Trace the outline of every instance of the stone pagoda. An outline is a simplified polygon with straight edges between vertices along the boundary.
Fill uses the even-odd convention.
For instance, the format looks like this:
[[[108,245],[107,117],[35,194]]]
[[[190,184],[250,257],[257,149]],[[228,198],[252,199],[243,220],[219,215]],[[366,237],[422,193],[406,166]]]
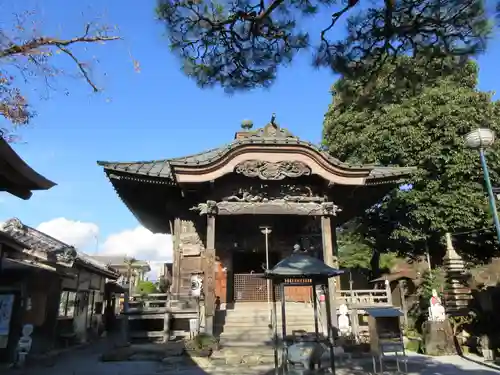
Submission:
[[[454,249],[450,233],[446,233],[446,254],[443,259],[443,265],[445,270],[446,280],[446,285],[444,293],[444,299],[446,311],[448,315],[461,315],[467,312],[467,308],[471,297],[471,292],[467,283],[469,276],[468,272],[466,270],[465,263],[460,255]]]

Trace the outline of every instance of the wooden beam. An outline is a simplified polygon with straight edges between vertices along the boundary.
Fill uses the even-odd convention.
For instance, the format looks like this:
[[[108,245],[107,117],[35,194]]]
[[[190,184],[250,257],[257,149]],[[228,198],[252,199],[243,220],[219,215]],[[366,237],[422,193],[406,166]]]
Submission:
[[[332,202],[323,202],[319,203],[311,202],[292,202],[281,199],[277,199],[264,202],[230,202],[224,201],[220,202],[210,201],[206,203],[201,203],[190,209],[193,211],[197,211],[202,215],[212,214],[213,215],[281,215],[316,216],[326,215],[329,216],[334,216],[341,210]]]

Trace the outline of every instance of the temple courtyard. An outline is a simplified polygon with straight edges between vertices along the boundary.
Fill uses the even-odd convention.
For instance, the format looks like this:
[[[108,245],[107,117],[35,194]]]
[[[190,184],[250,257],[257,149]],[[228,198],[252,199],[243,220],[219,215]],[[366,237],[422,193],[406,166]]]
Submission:
[[[109,343],[102,343],[63,354],[56,358],[40,359],[37,364],[21,369],[13,369],[2,373],[8,375],[22,374],[27,375],[149,375],[161,374],[208,375],[231,374],[247,375],[274,374],[271,358],[259,358],[258,354],[250,355],[248,351],[242,351],[238,349],[224,350],[222,355],[218,355],[212,360],[174,355],[170,354],[162,360],[153,360],[141,355],[139,350],[137,356],[124,361],[101,361],[102,354],[109,351]],[[481,363],[478,358],[462,358],[458,356],[437,357],[433,358],[421,355],[411,354],[408,358],[408,375],[487,375],[500,374],[500,367]],[[346,359],[338,365],[336,375],[350,375],[373,374],[371,358],[362,359]],[[386,374],[397,374],[395,363],[388,362]],[[266,353],[271,354],[269,348]]]

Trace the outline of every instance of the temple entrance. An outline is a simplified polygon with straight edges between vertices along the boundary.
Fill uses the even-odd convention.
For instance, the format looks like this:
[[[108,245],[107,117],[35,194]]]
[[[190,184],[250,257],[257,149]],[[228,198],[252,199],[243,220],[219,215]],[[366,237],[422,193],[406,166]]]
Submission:
[[[221,303],[242,302],[264,302],[268,300],[267,281],[263,278],[266,267],[266,256],[265,237],[262,231],[262,226],[265,225],[273,230],[268,239],[269,268],[273,268],[281,260],[290,255],[295,244],[299,244],[303,249],[310,249],[313,244],[321,251],[321,245],[320,238],[316,238],[309,227],[319,230],[318,225],[314,218],[309,217],[278,215],[241,215],[237,216],[219,216],[216,237],[217,244],[216,249],[218,259],[216,263],[215,288],[216,300]],[[312,294],[310,287],[295,286],[286,288],[285,297],[287,301],[302,302],[310,302]],[[277,290],[277,298],[282,299],[281,292]],[[316,244],[311,240],[316,239]]]
[[[260,250],[248,251],[235,251],[233,254],[233,262],[232,269],[235,274],[259,274],[264,272],[266,267],[266,257],[265,250]],[[271,268],[275,265],[280,261],[282,257],[280,252],[274,251],[269,251],[269,267]]]
[[[236,251],[233,255],[233,269],[234,301],[267,301],[268,297],[267,286],[266,281],[263,277],[266,266],[266,256],[265,251],[259,250],[251,251]],[[274,251],[269,251],[269,267],[271,268],[282,259],[280,252]]]

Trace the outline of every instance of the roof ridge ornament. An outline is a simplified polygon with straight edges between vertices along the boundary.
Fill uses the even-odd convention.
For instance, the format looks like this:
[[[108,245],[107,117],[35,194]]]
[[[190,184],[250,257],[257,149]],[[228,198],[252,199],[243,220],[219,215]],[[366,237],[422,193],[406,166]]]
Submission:
[[[271,117],[270,123],[277,126],[276,122],[275,124],[276,115],[274,112]]]
[[[250,131],[253,127],[253,122],[254,121],[246,119],[248,120],[243,120],[241,124],[241,128],[245,131]]]
[[[264,138],[285,139],[292,139],[297,140],[298,138],[291,133],[288,129],[280,127],[276,121],[276,115],[274,112],[271,117],[270,122],[263,127],[255,130],[256,131],[250,131],[245,135],[241,138]]]

